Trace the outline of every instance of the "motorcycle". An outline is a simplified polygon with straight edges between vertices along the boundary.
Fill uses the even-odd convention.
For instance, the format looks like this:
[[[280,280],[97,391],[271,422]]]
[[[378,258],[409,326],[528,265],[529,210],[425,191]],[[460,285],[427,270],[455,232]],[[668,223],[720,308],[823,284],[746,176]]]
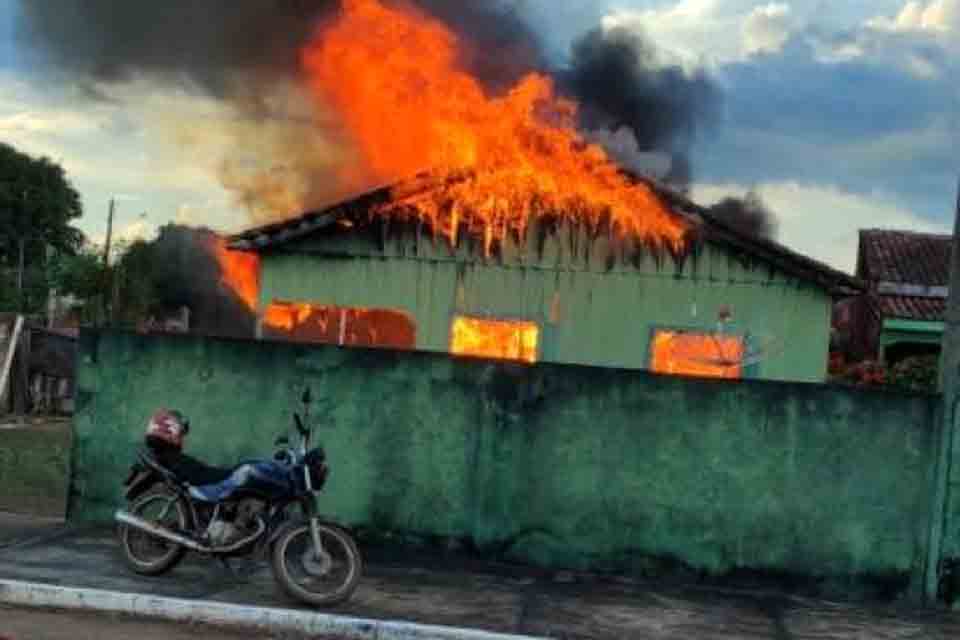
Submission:
[[[330,472],[323,447],[309,448],[313,430],[309,425],[310,391],[308,387],[302,395],[303,416],[294,411],[293,420],[300,441],[293,447],[285,436],[277,438],[274,459],[249,461],[205,480],[218,480],[201,485],[161,460],[151,450],[141,450],[124,484],[127,508],[118,510],[115,515],[123,557],[131,569],[140,575],[157,576],[174,569],[190,551],[219,559],[229,567],[229,559],[244,556],[269,560],[275,580],[286,595],[311,606],[329,606],[348,600],[356,588],[362,573],[362,560],[354,540],[344,528],[321,517],[316,502]]]

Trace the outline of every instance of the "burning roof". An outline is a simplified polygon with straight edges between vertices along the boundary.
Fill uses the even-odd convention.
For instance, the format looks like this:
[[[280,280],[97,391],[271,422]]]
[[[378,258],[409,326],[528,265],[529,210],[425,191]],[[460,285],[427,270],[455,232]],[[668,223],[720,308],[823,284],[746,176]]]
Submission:
[[[506,235],[497,235],[466,217],[454,219],[457,204],[454,199],[459,190],[458,185],[472,180],[471,176],[462,174],[440,177],[426,172],[412,180],[374,190],[337,204],[282,222],[251,229],[228,238],[228,248],[237,251],[268,252],[286,244],[324,230],[351,234],[377,224],[383,233],[393,226],[411,225],[421,231],[425,230],[455,246],[460,241],[472,242],[481,260],[498,254]],[[655,203],[656,211],[683,232],[677,242],[664,242],[656,238],[630,235],[629,228],[618,227],[615,217],[601,213],[589,219],[583,219],[562,210],[539,209],[535,221],[523,224],[520,229],[529,230],[533,227],[541,234],[557,231],[564,225],[585,225],[591,236],[612,235],[636,251],[649,250],[666,253],[678,261],[696,250],[700,243],[709,242],[723,247],[744,259],[773,266],[794,277],[814,284],[837,296],[853,295],[864,288],[859,280],[768,239],[748,234],[721,220],[683,195],[649,179],[626,176],[631,183],[644,190]],[[447,202],[435,226],[433,220],[418,215],[416,210],[404,212],[404,207],[425,200]],[[514,227],[512,237],[522,241],[522,237]]]

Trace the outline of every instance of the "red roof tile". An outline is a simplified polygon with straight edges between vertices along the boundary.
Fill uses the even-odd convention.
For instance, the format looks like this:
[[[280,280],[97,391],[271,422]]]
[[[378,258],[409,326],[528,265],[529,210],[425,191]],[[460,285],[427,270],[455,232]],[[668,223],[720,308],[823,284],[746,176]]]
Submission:
[[[946,299],[940,298],[929,298],[898,296],[877,296],[875,303],[883,318],[889,318],[930,321],[941,321],[945,318]]]
[[[860,241],[857,271],[859,276],[867,281],[873,291],[871,295],[872,306],[881,317],[925,321],[941,321],[945,318],[946,298],[936,294],[928,296],[882,295],[877,292],[877,285],[882,282],[923,287],[946,287],[949,283],[949,267],[952,236],[917,232],[870,229],[860,231]]]
[[[858,277],[871,282],[889,282],[933,286],[946,286],[949,281],[949,268],[951,236],[904,231],[876,230],[860,230],[860,251],[858,263]]]

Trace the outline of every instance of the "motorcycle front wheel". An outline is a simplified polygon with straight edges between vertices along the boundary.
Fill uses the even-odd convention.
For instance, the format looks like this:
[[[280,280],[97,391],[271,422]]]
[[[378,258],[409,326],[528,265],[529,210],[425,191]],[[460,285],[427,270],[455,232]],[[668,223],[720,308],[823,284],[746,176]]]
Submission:
[[[346,601],[356,589],[362,572],[362,560],[355,543],[348,533],[337,527],[322,523],[318,524],[322,553],[316,554],[309,522],[304,521],[286,530],[274,543],[271,556],[272,571],[281,589],[289,596],[304,603],[316,606],[330,606]]]
[[[138,574],[150,576],[158,576],[171,570],[183,559],[186,549],[179,545],[158,538],[128,525],[121,525],[118,532],[125,562]],[[187,526],[187,511],[181,500],[167,491],[160,490],[149,492],[136,500],[129,506],[129,512],[133,515],[166,528],[184,531]]]

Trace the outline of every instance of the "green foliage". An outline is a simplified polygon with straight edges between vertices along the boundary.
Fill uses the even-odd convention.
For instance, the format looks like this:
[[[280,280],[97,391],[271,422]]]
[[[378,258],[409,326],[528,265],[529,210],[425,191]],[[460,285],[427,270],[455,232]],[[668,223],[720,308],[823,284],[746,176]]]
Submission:
[[[49,284],[56,289],[59,295],[71,295],[82,300],[94,299],[102,293],[105,283],[105,269],[103,264],[102,257],[94,247],[88,245],[81,248],[76,254],[62,253],[56,254],[51,261],[49,272]]]
[[[35,313],[43,310],[48,296],[49,278],[47,255],[48,249],[65,254],[74,254],[82,245],[83,235],[70,223],[82,215],[80,196],[67,179],[63,168],[46,158],[35,158],[19,152],[9,145],[0,143],[0,311],[13,310]],[[18,276],[22,259],[23,268],[23,292],[18,290]]]
[[[80,248],[83,234],[69,224],[82,215],[82,206],[79,194],[69,182],[62,167],[45,158],[35,158],[19,152],[9,145],[0,143],[0,259],[10,267],[15,266],[19,258],[19,240],[25,237],[28,261],[33,264],[42,259],[47,244],[59,251],[71,253]]]
[[[901,388],[916,391],[934,392],[938,389],[939,381],[939,355],[910,356],[902,360],[888,370],[888,384]]]

